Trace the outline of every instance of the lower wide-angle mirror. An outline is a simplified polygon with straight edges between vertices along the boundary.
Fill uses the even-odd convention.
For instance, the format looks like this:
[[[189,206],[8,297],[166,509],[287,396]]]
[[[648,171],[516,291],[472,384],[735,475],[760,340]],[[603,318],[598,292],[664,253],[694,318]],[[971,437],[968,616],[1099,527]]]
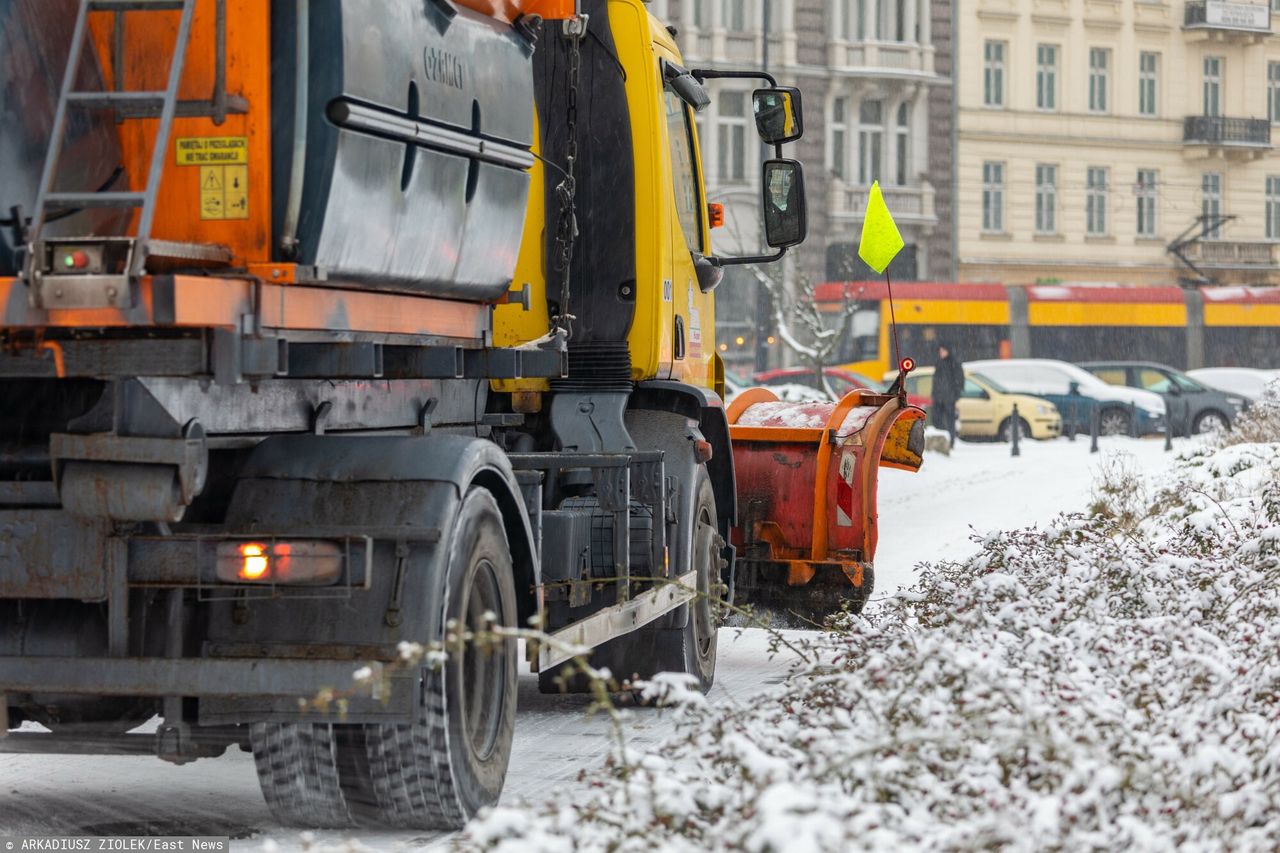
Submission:
[[[784,248],[800,244],[805,238],[807,231],[807,207],[802,166],[798,161],[787,159],[771,159],[764,162],[762,177],[764,226],[767,244],[774,248]]]

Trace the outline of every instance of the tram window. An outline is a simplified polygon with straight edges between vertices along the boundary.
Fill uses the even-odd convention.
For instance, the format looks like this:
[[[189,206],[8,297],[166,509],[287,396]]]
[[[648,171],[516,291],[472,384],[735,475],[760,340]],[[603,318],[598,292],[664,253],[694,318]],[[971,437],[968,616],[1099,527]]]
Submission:
[[[1118,360],[1131,360],[1138,359],[1182,367],[1186,365],[1186,333],[1182,327],[1060,326],[1033,326],[1030,331],[1032,357],[1058,359],[1070,362],[1113,359]]]
[[[1280,368],[1280,349],[1274,345],[1275,328],[1264,328],[1216,327],[1205,330],[1205,342],[1204,363],[1213,366],[1240,366],[1256,368]]]

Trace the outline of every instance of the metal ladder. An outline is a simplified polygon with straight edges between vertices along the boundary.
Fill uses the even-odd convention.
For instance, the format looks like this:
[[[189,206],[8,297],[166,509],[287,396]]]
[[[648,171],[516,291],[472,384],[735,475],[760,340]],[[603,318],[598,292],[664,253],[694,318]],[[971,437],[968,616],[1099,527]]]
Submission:
[[[173,120],[178,111],[178,94],[190,38],[196,0],[81,0],[40,182],[29,234],[28,281],[38,279],[46,266],[41,235],[52,211],[91,208],[142,208],[137,230],[128,253],[127,277],[141,275],[148,255],[151,231]],[[56,192],[54,188],[63,147],[69,109],[115,109],[120,121],[159,117],[145,189],[141,191],[84,190]],[[168,74],[167,87],[162,91],[128,91],[123,89],[123,16],[125,12],[155,12],[180,10],[181,16]],[[114,67],[115,88],[111,91],[79,91],[74,88],[80,72],[90,14],[94,12],[116,12]],[[225,13],[219,0],[219,27],[224,25]],[[42,301],[37,293],[32,294],[37,305]]]

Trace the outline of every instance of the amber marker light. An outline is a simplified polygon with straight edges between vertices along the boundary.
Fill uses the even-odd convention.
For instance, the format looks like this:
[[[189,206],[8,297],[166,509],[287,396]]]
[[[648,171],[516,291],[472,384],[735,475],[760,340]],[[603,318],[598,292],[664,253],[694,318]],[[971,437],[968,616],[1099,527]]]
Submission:
[[[258,543],[246,543],[239,546],[239,553],[242,559],[237,575],[239,579],[247,581],[258,581],[264,578],[268,573],[270,565],[265,546]]]
[[[335,542],[307,540],[280,541],[276,540],[269,543],[260,541],[230,541],[220,543],[217,548],[216,573],[217,580],[224,583],[320,586],[333,584],[340,579],[345,559],[345,550]]]

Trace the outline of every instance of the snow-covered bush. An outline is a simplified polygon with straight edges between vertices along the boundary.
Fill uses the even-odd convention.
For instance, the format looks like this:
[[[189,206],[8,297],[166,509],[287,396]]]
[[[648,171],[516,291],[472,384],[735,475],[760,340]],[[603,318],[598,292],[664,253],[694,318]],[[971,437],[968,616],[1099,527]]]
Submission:
[[[1233,430],[1222,437],[1226,443],[1255,443],[1280,441],[1280,379],[1272,382],[1266,387],[1262,399],[1252,405],[1237,417]]]
[[[617,754],[582,797],[495,810],[471,825],[461,846],[498,851],[651,850],[833,851],[838,850],[1277,850],[1280,841],[1280,443],[1203,447],[1150,487],[1151,500],[1117,525],[1115,513],[1063,516],[1046,529],[1026,529],[983,538],[975,555],[962,562],[927,566],[919,584],[829,634],[815,635],[800,648],[804,662],[785,683],[744,705],[690,703],[673,716],[673,736],[662,749]]]

